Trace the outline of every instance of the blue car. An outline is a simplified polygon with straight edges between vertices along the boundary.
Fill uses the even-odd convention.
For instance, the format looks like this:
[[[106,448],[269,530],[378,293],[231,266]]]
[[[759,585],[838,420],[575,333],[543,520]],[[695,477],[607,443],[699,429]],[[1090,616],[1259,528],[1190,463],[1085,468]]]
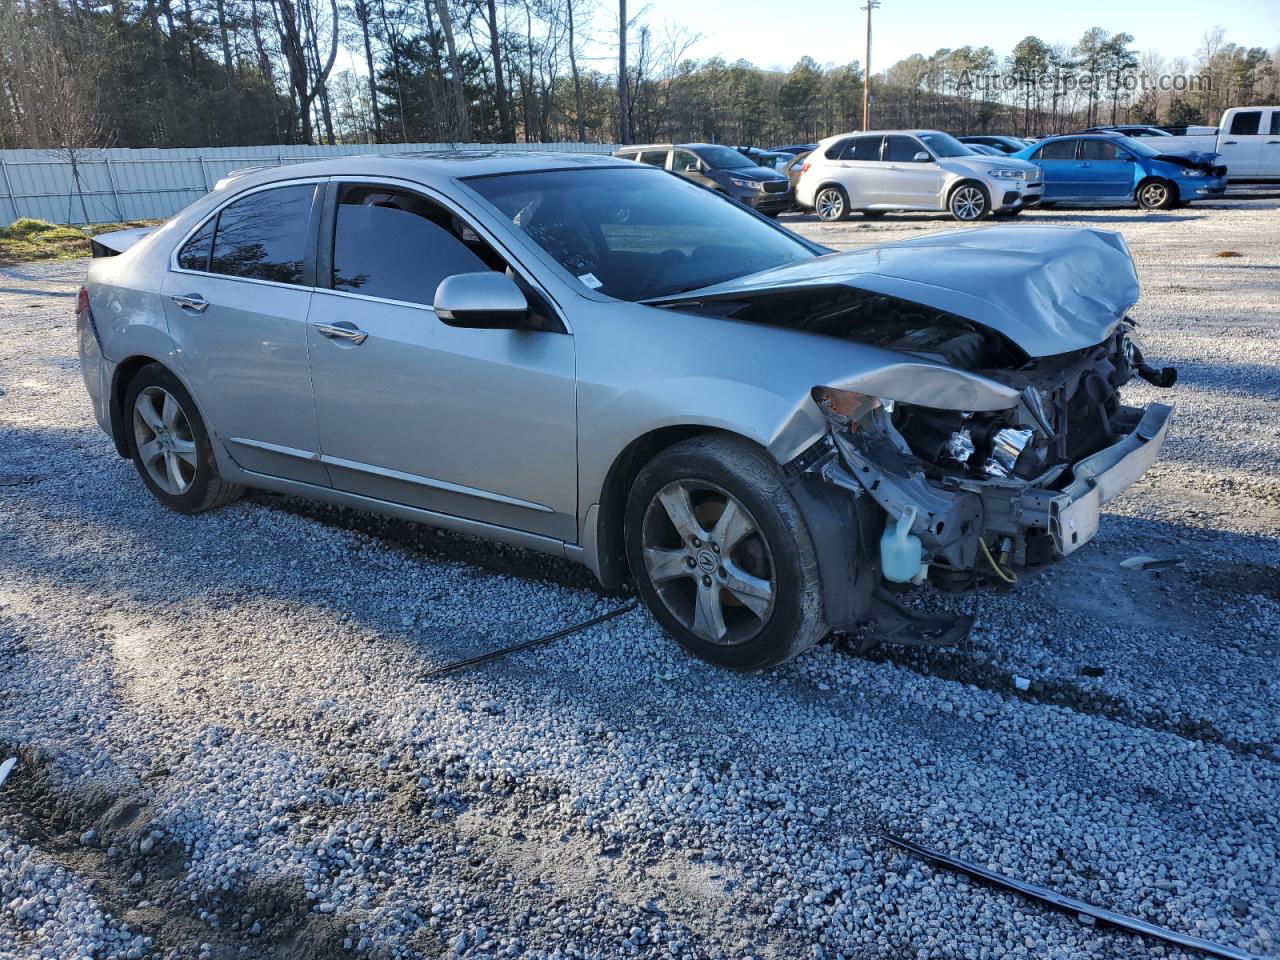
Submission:
[[[1142,209],[1167,209],[1186,202],[1220,196],[1225,192],[1227,167],[1221,164],[1219,154],[1192,154],[1162,153],[1144,141],[1112,133],[1098,133],[1050,137],[1010,155],[1034,163],[1043,170],[1044,189],[1041,207],[1048,207],[1060,202],[1116,203],[1135,200]]]

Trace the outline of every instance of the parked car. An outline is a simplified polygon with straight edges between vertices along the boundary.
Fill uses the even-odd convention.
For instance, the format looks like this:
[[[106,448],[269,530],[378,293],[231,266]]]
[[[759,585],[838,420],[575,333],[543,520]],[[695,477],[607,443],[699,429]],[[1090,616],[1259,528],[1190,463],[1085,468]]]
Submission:
[[[822,221],[842,220],[854,209],[871,218],[896,210],[949,211],[956,220],[976,221],[992,213],[1011,216],[1040,201],[1040,172],[1034,165],[1017,159],[981,157],[946,133],[928,130],[906,130],[844,134],[824,139],[807,158],[795,193],[800,207],[814,210]]]
[[[780,169],[788,178],[792,186],[793,195],[799,180],[804,163],[809,155],[806,151],[792,155],[790,158]]]
[[[777,171],[759,166],[751,159],[732,147],[695,143],[691,144],[655,144],[624,147],[614,152],[614,156],[663,168],[693,182],[729,196],[772,218],[792,207],[794,199],[789,179]]]
[[[1171,136],[1168,132],[1158,127],[1147,125],[1102,125],[1087,128],[1081,132],[1090,133],[1114,133],[1137,138],[1149,137],[1154,138]]]
[[[962,143],[969,145],[981,145],[991,147],[1006,155],[1018,152],[1027,146],[1030,141],[1025,139],[1011,136],[995,135],[973,135],[956,138]]]
[[[984,144],[976,143],[965,143],[970,151],[978,155],[1002,157],[1008,155],[995,147]]]
[[[810,152],[816,148],[816,144],[797,144],[780,146],[771,148],[771,152],[788,153],[793,155]]]
[[[1160,143],[1161,152],[1192,152],[1220,154],[1226,165],[1230,181],[1280,181],[1280,106],[1263,107],[1230,108],[1224,114],[1220,125],[1215,132],[1164,138]]]
[[[940,628],[951,638],[967,624],[913,615],[883,588],[886,581],[964,585],[1077,551],[1097,532],[1100,509],[1154,462],[1171,408],[1123,406],[1118,390],[1134,375],[1171,383],[1147,365],[1127,317],[1139,287],[1124,240],[1108,232],[1034,227],[947,232],[849,253],[832,253],[707,190],[644,165],[602,157],[498,153],[334,158],[234,176],[145,237],[125,237],[123,254],[93,259],[75,307],[81,368],[97,420],[161,505],[189,514],[228,504],[247,486],[295,494],[545,551],[586,565],[607,585],[631,575],[654,617],[695,655],[735,668],[781,663],[833,630],[870,622],[883,632]]]
[[[1191,157],[1157,151],[1145,141],[1108,133],[1053,137],[1027,148],[1014,156],[1036,164],[1043,171],[1044,181],[1042,205],[1047,206],[1062,202],[1112,203],[1133,201],[1145,209],[1166,209],[1181,203],[1220,196],[1225,192],[1227,168],[1211,158]]]

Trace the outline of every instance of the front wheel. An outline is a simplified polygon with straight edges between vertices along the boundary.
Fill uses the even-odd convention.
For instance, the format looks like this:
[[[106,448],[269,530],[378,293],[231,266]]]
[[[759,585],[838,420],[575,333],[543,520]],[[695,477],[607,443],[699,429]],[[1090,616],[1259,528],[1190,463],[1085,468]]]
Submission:
[[[844,189],[836,185],[829,185],[820,188],[815,197],[815,211],[819,219],[825,222],[833,222],[843,220],[849,213],[849,199]]]
[[[955,220],[966,222],[974,222],[982,219],[989,214],[991,205],[988,193],[979,183],[963,183],[952,192],[949,203],[949,211]]]
[[[161,364],[150,364],[138,371],[128,385],[125,398],[126,426],[128,446],[137,471],[150,492],[166,507],[182,513],[196,513],[229,503],[243,492],[242,486],[224,481],[218,472],[208,434],[193,399],[176,377]]]
[[[1176,199],[1176,194],[1168,182],[1161,180],[1149,180],[1140,185],[1137,191],[1137,200],[1140,207],[1146,210],[1160,210],[1167,209],[1173,206]]]
[[[724,434],[707,434],[676,444],[655,457],[638,474],[627,501],[624,531],[628,561],[641,597],[662,626],[688,651],[715,664],[736,669],[752,669],[780,664],[815,644],[826,633],[820,581],[812,539],[776,463],[756,446]]]

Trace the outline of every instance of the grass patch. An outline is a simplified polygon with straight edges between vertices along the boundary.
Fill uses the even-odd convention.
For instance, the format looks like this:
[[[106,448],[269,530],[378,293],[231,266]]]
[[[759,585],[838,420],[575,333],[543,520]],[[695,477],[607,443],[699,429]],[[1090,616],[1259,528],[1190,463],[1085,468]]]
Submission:
[[[1242,254],[1236,251],[1225,250],[1214,253],[1214,256],[1220,258],[1233,258],[1242,257]]]
[[[32,218],[21,218],[0,229],[0,265],[12,265],[27,262],[71,259],[88,256],[90,252],[89,237],[106,232],[133,227],[151,226],[163,222],[156,220],[137,220],[118,223],[96,224],[85,227],[63,226]]]

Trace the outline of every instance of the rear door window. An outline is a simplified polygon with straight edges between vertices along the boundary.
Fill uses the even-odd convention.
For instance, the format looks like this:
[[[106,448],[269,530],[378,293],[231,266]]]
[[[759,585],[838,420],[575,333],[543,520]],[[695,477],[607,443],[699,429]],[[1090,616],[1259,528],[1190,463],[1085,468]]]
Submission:
[[[666,166],[666,162],[668,151],[664,150],[655,150],[643,151],[640,155],[640,162],[661,168]]]
[[[444,278],[457,274],[505,268],[505,263],[473,229],[444,208],[416,194],[374,186],[354,185],[344,188],[337,206],[331,278],[333,290],[431,306],[437,287]]]
[[[884,138],[878,134],[868,136],[859,136],[852,139],[847,146],[841,158],[845,160],[862,161],[880,161],[881,145]]]
[[[839,159],[842,155],[845,149],[850,143],[852,138],[841,140],[833,144],[825,150],[824,155],[827,159]]]
[[[209,266],[210,272],[234,277],[265,280],[289,284],[302,284],[311,207],[316,184],[300,184],[265,190],[250,195],[223,208],[218,217]]]
[[[204,272],[208,270],[216,217],[209,219],[184,245],[178,255],[178,264],[181,269]]]
[[[1081,159],[1088,161],[1108,161],[1117,159],[1117,152],[1115,144],[1105,140],[1084,140],[1081,146]]]
[[[1280,136],[1280,109],[1272,110],[1270,121],[1270,136]]]
[[[1077,140],[1071,139],[1047,143],[1037,154],[1035,159],[1044,161],[1053,160],[1075,160]]]
[[[1234,135],[1257,135],[1260,129],[1261,111],[1257,110],[1238,112],[1233,116],[1229,134]]]

